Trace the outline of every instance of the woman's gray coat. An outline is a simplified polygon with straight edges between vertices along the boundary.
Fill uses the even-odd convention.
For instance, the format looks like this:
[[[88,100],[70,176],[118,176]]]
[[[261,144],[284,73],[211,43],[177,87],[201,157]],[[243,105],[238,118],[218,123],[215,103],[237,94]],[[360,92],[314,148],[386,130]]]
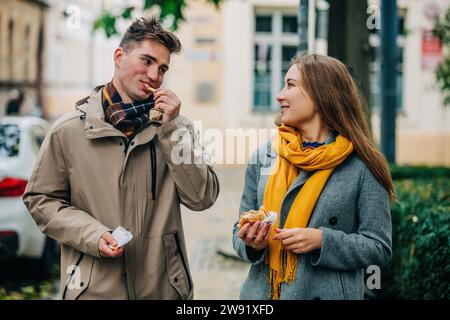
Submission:
[[[391,241],[391,220],[388,193],[377,181],[358,155],[354,152],[334,170],[321,193],[308,224],[309,228],[320,228],[323,232],[321,249],[305,254],[298,255],[298,262],[296,280],[292,283],[282,284],[280,299],[363,299],[364,291],[364,274],[368,266],[375,265],[380,267],[387,264],[392,256]],[[277,155],[269,143],[254,152],[246,169],[245,184],[240,206],[240,212],[259,208],[263,203],[263,196],[268,177]],[[233,231],[233,246],[239,256],[252,264],[247,278],[241,288],[240,299],[269,299],[268,267],[264,262],[264,250],[258,252],[250,247],[246,247],[243,241],[237,237],[238,227],[236,222]],[[302,170],[284,197],[281,208],[280,227],[284,225],[290,207],[296,195],[311,173]],[[326,143],[332,143],[335,139],[336,133],[332,133]]]

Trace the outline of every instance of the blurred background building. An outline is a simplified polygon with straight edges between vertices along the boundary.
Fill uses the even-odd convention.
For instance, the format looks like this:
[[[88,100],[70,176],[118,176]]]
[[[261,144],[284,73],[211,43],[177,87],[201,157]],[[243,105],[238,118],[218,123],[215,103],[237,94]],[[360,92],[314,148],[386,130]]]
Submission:
[[[290,59],[295,55],[299,42],[297,23],[299,0],[225,0],[219,10],[201,1],[189,1],[185,20],[177,31],[184,48],[181,55],[173,57],[171,69],[164,85],[174,90],[183,102],[183,112],[194,120],[201,120],[204,128],[272,128],[278,106],[275,97],[281,88],[284,75],[289,66]],[[24,88],[29,98],[38,107],[42,105],[45,117],[52,119],[72,109],[74,102],[88,95],[94,86],[110,81],[113,74],[113,52],[120,40],[119,36],[107,38],[102,31],[92,32],[92,24],[102,9],[142,4],[140,0],[131,1],[39,0],[0,0],[0,114],[4,113],[12,88]],[[397,129],[397,164],[450,164],[450,108],[443,106],[443,99],[434,79],[434,69],[444,56],[443,50],[431,33],[435,17],[449,7],[450,0],[399,0],[399,21],[397,79],[398,86]],[[375,55],[370,64],[370,102],[372,106],[372,126],[375,137],[379,140],[380,114],[380,61]],[[327,40],[323,33],[325,20],[321,19],[329,6],[327,1],[316,0],[313,17],[315,27],[312,36],[312,51],[327,54]],[[376,28],[371,28],[369,43],[375,52],[381,43]],[[119,26],[122,33],[130,21]],[[368,3],[378,4],[375,0]]]
[[[224,2],[223,13],[224,64],[223,85],[224,90],[223,105],[227,127],[237,126],[248,127],[271,126],[273,115],[278,109],[275,98],[281,87],[284,75],[289,65],[289,61],[296,51],[298,46],[297,27],[298,0],[283,0],[273,1],[257,0],[247,1],[232,0]],[[443,98],[435,83],[434,70],[445,54],[430,34],[436,16],[448,8],[450,1],[417,0],[415,1],[398,1],[399,11],[399,32],[398,41],[399,51],[397,69],[398,97],[397,130],[397,163],[407,163],[450,164],[450,109],[443,106]],[[371,82],[372,126],[375,137],[379,140],[380,116],[380,61],[375,57],[370,66],[371,74]],[[376,29],[372,29],[369,40],[375,50],[381,44]],[[326,54],[326,42],[316,34],[319,39],[314,45],[314,51]],[[318,4],[318,9],[327,8]]]
[[[100,33],[92,34],[93,21],[100,12],[103,1],[39,1],[1,0],[0,21],[0,33],[2,41],[1,52],[0,85],[0,104],[4,106],[8,90],[15,87],[23,88],[33,97],[36,104],[42,107],[46,116],[51,119],[71,109],[74,102],[85,96],[94,85],[112,77],[112,64],[109,58],[117,45],[117,41],[108,39]]]

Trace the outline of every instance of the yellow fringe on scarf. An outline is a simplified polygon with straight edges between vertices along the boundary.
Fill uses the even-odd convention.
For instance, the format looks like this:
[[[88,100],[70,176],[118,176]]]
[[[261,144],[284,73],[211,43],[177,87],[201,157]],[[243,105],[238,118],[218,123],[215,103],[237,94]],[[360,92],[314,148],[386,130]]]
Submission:
[[[298,176],[299,170],[310,171],[316,171],[309,178],[300,190],[290,208],[284,227],[285,229],[306,227],[319,196],[334,168],[344,161],[353,152],[353,146],[351,142],[341,135],[337,136],[335,142],[315,148],[302,148],[302,138],[298,131],[294,128],[283,125],[279,128],[279,134],[275,137],[272,147],[278,155],[265,189],[263,204],[265,208],[278,213],[276,225],[271,229],[268,246],[268,256],[266,260],[270,267],[269,278],[271,289],[272,299],[279,299],[282,282],[291,282],[295,280],[297,269],[297,254],[283,250],[281,240],[272,240],[276,233],[274,228],[279,228],[279,217],[282,202],[290,186]]]

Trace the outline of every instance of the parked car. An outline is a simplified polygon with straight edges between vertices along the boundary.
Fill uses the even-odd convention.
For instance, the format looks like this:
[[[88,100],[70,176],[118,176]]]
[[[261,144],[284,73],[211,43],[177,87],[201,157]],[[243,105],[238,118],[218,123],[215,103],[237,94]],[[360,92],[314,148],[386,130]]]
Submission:
[[[30,258],[31,264],[35,270],[29,270],[34,274],[38,274],[45,277],[50,275],[59,254],[59,246],[57,242],[47,237],[39,230],[24,204],[22,198],[26,186],[32,171],[37,154],[49,128],[48,122],[40,118],[34,117],[1,117],[0,122],[0,259]]]

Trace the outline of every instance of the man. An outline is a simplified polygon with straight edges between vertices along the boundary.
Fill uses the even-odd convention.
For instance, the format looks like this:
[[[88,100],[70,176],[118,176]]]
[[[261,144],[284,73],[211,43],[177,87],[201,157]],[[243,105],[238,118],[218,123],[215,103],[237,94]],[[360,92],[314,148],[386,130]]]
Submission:
[[[188,266],[180,210],[180,203],[193,210],[201,211],[213,205],[219,193],[218,179],[205,157],[191,122],[179,114],[181,102],[173,91],[160,87],[169,68],[170,55],[181,51],[181,44],[175,35],[163,29],[156,19],[142,18],[135,21],[127,30],[114,54],[115,72],[112,81],[104,86],[95,88],[91,95],[77,103],[76,110],[58,119],[44,141],[40,154],[24,195],[24,202],[41,230],[62,244],[61,270],[62,299],[193,299],[193,286]],[[119,225],[129,230],[134,238],[121,248],[111,233]],[[149,125],[149,112],[152,107],[164,111],[161,127]],[[190,152],[192,161],[180,162],[174,149]]]

